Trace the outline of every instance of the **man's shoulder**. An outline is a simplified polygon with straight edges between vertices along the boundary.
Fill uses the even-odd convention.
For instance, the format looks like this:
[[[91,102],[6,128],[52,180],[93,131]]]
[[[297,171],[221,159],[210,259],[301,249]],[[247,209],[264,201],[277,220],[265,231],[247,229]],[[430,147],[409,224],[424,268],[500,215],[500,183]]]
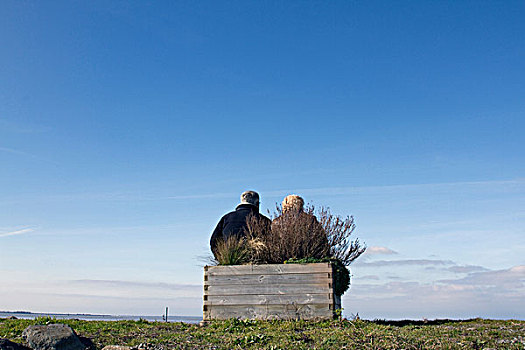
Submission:
[[[228,218],[229,217],[234,216],[238,214],[238,212],[234,210],[234,211],[229,212],[223,215],[222,220],[223,218],[223,220]]]
[[[264,221],[271,222],[271,219],[270,219],[264,215],[257,211],[255,211],[247,207],[243,207],[239,208],[239,207],[234,210],[225,214],[222,218],[222,220],[226,220],[229,218],[240,218],[252,215],[254,215],[258,218]]]
[[[238,208],[225,214],[222,218],[223,220],[232,219],[236,219],[244,217],[250,214],[250,211],[247,210],[243,208],[240,209]]]

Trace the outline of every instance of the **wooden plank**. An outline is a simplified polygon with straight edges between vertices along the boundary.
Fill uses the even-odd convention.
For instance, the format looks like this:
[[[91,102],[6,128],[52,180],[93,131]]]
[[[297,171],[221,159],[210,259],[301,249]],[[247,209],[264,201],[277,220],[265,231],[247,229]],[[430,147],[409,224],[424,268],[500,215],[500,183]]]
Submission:
[[[275,295],[284,294],[299,294],[308,293],[312,294],[333,293],[333,288],[330,287],[329,283],[321,283],[317,284],[307,283],[302,284],[269,284],[247,285],[204,285],[204,295],[244,295],[271,294]]]
[[[300,273],[332,273],[332,268],[330,263],[313,263],[309,264],[279,264],[257,265],[243,265],[221,266],[205,266],[205,276],[234,275],[241,275],[254,274],[258,275],[263,274],[284,274],[291,273],[295,274]]]
[[[312,283],[331,283],[331,273],[323,272],[325,273],[310,273],[308,274],[304,273],[284,274],[259,274],[237,275],[218,275],[208,276],[208,279],[203,283],[206,285],[227,285],[250,284],[272,284],[279,283],[277,284]]]
[[[310,304],[306,305],[261,305],[239,306],[214,306],[212,307],[204,306],[203,316],[205,320],[238,318],[239,319],[258,319],[267,320],[278,319],[282,320],[305,319],[329,319],[333,317],[333,312],[330,308],[329,304]]]
[[[295,304],[299,305],[308,304],[330,304],[334,302],[331,298],[331,294],[327,293],[321,294],[315,294],[305,293],[303,294],[269,295],[260,295],[262,294],[250,295],[213,296],[205,296],[204,304],[213,307],[223,305],[280,305]]]

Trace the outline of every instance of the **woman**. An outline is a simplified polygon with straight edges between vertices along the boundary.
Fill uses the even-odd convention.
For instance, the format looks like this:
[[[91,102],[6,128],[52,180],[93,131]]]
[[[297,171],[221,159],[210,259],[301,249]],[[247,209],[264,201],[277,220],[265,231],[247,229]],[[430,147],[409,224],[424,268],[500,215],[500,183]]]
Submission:
[[[278,235],[283,245],[282,249],[286,250],[286,256],[290,259],[302,259],[307,258],[322,259],[330,256],[330,249],[326,233],[324,229],[310,209],[304,210],[304,199],[297,195],[287,195],[282,202],[282,215],[274,219],[272,223],[272,230],[273,234]]]

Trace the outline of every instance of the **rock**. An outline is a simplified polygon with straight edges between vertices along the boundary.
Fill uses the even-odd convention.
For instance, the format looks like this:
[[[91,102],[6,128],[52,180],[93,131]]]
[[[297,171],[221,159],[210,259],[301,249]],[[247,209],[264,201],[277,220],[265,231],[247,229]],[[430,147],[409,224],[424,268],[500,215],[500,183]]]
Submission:
[[[25,329],[22,334],[31,348],[35,350],[85,350],[86,347],[75,333],[69,326],[62,324],[51,324],[46,326],[40,325],[30,326]]]
[[[0,350],[30,350],[29,348],[20,344],[9,341],[10,340],[0,338]]]
[[[146,343],[142,343],[136,348],[139,350],[162,350],[164,349],[161,345],[157,344]]]
[[[80,341],[84,346],[86,350],[96,350],[96,347],[93,341],[89,338],[81,336],[79,336],[79,339]]]
[[[161,345],[157,345],[148,343],[142,343],[137,346],[131,347],[127,346],[115,345],[110,345],[106,346],[101,350],[164,350],[164,349]]]
[[[110,345],[106,346],[101,350],[164,350],[164,348],[162,345],[147,343],[142,343],[137,346],[132,347],[119,345]]]
[[[7,319],[12,320],[17,320],[18,318],[17,317],[12,315],[12,316],[7,317]]]

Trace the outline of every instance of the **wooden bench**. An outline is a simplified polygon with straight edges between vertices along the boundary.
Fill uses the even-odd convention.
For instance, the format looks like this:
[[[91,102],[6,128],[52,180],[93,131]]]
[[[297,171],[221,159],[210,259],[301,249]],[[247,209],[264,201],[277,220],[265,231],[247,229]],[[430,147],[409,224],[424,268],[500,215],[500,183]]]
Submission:
[[[224,266],[205,266],[204,271],[204,296],[203,317],[204,321],[233,318],[242,319],[262,319],[266,320],[277,319],[331,319],[341,307],[341,298],[334,294],[333,269],[331,263],[313,263],[309,264],[242,265]]]

